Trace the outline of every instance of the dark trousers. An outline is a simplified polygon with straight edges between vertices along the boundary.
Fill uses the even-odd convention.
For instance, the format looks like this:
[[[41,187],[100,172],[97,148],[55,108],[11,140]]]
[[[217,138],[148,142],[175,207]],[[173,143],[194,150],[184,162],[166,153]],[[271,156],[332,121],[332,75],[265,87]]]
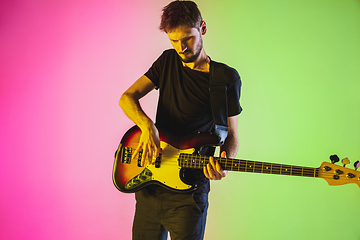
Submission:
[[[208,204],[208,194],[204,193],[176,193],[164,191],[158,188],[145,188],[135,193],[136,203],[136,208],[133,225],[133,240],[167,240],[167,233],[170,232],[171,240],[203,240]]]

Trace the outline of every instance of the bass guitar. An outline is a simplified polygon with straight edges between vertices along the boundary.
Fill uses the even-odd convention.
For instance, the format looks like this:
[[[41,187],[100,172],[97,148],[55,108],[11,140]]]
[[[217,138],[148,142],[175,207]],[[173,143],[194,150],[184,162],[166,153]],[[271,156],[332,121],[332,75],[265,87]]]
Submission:
[[[176,138],[159,129],[161,153],[153,165],[149,165],[141,166],[141,151],[138,158],[132,161],[132,152],[137,146],[141,135],[141,131],[136,125],[126,132],[121,141],[115,155],[115,160],[113,170],[113,181],[117,189],[125,193],[133,193],[151,184],[156,184],[177,192],[190,192],[196,189],[196,184],[187,181],[184,176],[185,169],[192,168],[201,169],[209,163],[209,156],[202,156],[197,154],[202,147],[207,146],[214,146],[218,144],[219,139],[216,134],[202,133],[198,133],[186,137]],[[326,180],[328,184],[332,186],[350,183],[356,183],[360,188],[360,172],[356,169],[360,167],[359,160],[354,164],[355,171],[345,167],[349,162],[348,158],[343,159],[343,166],[339,166],[334,164],[340,160],[335,154],[330,157],[332,163],[323,162],[319,168],[305,167],[248,160],[244,160],[224,158],[216,158],[221,166],[224,170],[246,172],[297,176],[319,178]]]

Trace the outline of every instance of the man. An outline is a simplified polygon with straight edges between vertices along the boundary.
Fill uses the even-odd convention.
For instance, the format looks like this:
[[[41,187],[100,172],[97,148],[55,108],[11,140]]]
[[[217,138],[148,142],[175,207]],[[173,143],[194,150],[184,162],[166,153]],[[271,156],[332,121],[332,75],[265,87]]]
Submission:
[[[214,132],[214,126],[210,101],[209,85],[211,60],[204,51],[202,37],[207,31],[206,25],[196,4],[191,1],[173,1],[163,9],[160,27],[168,36],[174,49],[164,51],[148,71],[133,84],[121,97],[119,104],[127,116],[140,128],[142,132],[137,149],[133,151],[133,159],[142,150],[142,165],[153,164],[153,159],[159,155],[161,151],[160,146],[159,129],[178,137],[184,136],[198,132]],[[208,205],[209,180],[219,180],[226,176],[226,171],[222,170],[218,162],[210,157],[210,163],[201,171],[189,169],[186,175],[197,182],[197,190],[192,193],[176,193],[156,185],[151,185],[135,193],[136,201],[136,209],[133,226],[133,239],[167,239],[168,230],[173,240],[186,239],[203,239]],[[237,126],[237,115],[242,111],[239,102],[241,82],[236,70],[222,64],[227,90],[228,122],[229,129],[227,137],[221,148],[221,157],[234,158],[238,149]],[[156,118],[156,124],[143,112],[138,100],[154,89],[158,89],[160,93]],[[214,147],[204,147],[201,152],[202,155],[212,156],[214,152]]]

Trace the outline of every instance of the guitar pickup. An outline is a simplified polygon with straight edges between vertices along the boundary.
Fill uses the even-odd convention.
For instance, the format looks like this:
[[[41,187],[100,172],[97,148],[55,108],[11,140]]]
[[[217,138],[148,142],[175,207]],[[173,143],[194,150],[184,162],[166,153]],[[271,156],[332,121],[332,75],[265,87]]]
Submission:
[[[156,158],[155,163],[155,168],[160,168],[161,162],[161,158],[162,154],[160,153],[158,157]]]
[[[143,150],[140,150],[138,156],[137,165],[138,167],[142,167],[141,164],[141,162],[143,154]],[[156,158],[155,163],[155,168],[160,168],[161,160],[161,158],[162,154],[160,153],[158,157]],[[130,160],[131,158],[131,153],[130,155]],[[130,164],[130,161],[129,162]]]
[[[141,165],[141,161],[143,153],[143,152],[142,148],[139,152],[138,157],[137,166],[139,167],[143,167]]]

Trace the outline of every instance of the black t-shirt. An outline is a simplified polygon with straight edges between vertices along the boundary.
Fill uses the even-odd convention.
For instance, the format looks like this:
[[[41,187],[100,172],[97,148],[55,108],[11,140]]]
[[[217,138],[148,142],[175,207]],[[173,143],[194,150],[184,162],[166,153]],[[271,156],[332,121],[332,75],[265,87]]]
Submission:
[[[193,70],[183,66],[182,61],[174,49],[170,49],[165,51],[153,64],[149,70],[145,74],[155,85],[159,91],[159,96],[156,119],[156,126],[175,136],[184,136],[198,132],[213,132],[213,121],[210,103],[209,80],[210,74],[204,72]],[[239,103],[241,83],[240,77],[236,70],[222,63],[224,70],[224,76],[227,87],[228,109],[228,116],[234,116],[239,114],[242,110]],[[209,192],[209,184],[206,178],[202,187],[200,185],[197,191],[205,192]],[[206,154],[213,154],[213,150],[210,149]]]

